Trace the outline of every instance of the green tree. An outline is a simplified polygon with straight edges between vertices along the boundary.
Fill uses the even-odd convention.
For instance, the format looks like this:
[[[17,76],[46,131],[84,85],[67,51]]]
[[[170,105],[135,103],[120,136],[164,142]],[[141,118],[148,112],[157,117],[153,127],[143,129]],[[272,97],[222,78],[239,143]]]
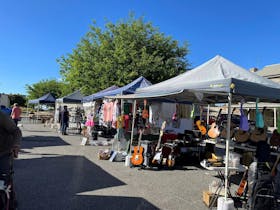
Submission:
[[[56,81],[55,79],[51,79],[47,80],[42,80],[37,83],[35,83],[31,85],[26,85],[26,90],[28,95],[28,99],[35,99],[40,97],[50,92],[51,93],[52,93],[54,97],[59,98],[57,97],[61,97],[69,93],[73,90],[69,85],[63,82]]]
[[[26,102],[27,100],[25,95],[17,94],[10,94],[8,95],[10,102],[10,104],[13,105],[14,103],[18,103],[20,107],[21,106],[26,106]]]
[[[84,94],[89,94],[108,87],[112,85],[122,86],[142,75],[153,83],[157,83],[175,76],[187,70],[188,64],[186,57],[188,50],[187,41],[183,46],[179,46],[178,41],[174,40],[170,36],[166,36],[162,33],[149,22],[144,22],[143,16],[137,19],[131,14],[127,20],[122,20],[114,24],[110,22],[107,23],[104,30],[96,26],[94,22],[89,31],[82,39],[75,49],[71,53],[61,57],[57,60],[60,66],[60,73],[65,81],[71,84],[72,87],[81,89]]]

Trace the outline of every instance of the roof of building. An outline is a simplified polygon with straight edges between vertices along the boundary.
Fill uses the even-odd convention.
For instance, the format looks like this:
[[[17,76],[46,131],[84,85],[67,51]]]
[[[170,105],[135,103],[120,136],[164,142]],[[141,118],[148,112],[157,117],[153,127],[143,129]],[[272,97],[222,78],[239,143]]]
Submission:
[[[259,75],[267,78],[271,78],[280,77],[280,64],[272,64],[274,65],[269,65],[265,66],[262,70],[255,72]]]

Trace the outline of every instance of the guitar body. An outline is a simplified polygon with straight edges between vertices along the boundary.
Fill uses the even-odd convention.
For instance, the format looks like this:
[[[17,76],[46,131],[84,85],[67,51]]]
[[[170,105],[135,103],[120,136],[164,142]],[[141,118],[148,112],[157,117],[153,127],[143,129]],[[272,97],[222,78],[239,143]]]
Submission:
[[[168,157],[167,166],[171,168],[173,168],[175,164],[175,156],[173,152],[171,152],[171,153]]]
[[[223,128],[220,134],[221,138],[222,138],[226,139],[227,135],[227,128],[225,128],[227,127]],[[231,126],[230,131],[230,138],[232,138],[234,134],[234,128],[235,127]]]
[[[143,164],[144,160],[143,154],[144,152],[144,148],[141,146],[135,146],[134,148],[134,152],[131,158],[131,162],[134,166],[138,166]]]
[[[256,129],[252,131],[250,136],[250,140],[256,143],[260,141],[266,141],[267,139],[266,130],[261,128],[254,128]]]
[[[243,143],[249,140],[250,136],[250,133],[248,131],[244,131],[239,129],[239,130],[235,132],[235,137],[234,135],[236,142],[238,142]]]
[[[208,136],[211,138],[217,138],[220,134],[219,128],[218,127],[215,122],[213,123],[212,123],[210,128],[208,132]]]
[[[147,100],[145,98],[144,103],[144,108],[142,112],[142,118],[147,119],[149,118],[149,114],[147,108],[146,109],[147,104]]]
[[[131,157],[130,161],[132,165],[137,166],[142,165],[144,161],[143,153],[144,151],[144,149],[141,145],[140,147],[142,137],[143,131],[141,128],[140,131],[138,142],[138,146],[135,146],[133,151],[134,151]]]
[[[248,119],[247,117],[250,112],[250,109],[247,114],[247,115],[244,114],[243,107],[243,103],[245,102],[241,102],[240,113],[241,113],[240,120],[239,129],[235,134],[235,138],[236,142],[238,142],[242,143],[248,141],[250,137],[249,128],[249,124]]]
[[[203,126],[200,120],[197,120],[196,123],[196,125],[200,131],[202,135],[205,135],[207,132],[206,128],[204,127],[206,126]]]
[[[142,118],[146,119],[149,118],[149,114],[147,109],[144,109],[142,112]]]
[[[153,158],[152,163],[153,164],[160,165],[162,160],[162,149],[160,149],[157,151],[156,152]]]

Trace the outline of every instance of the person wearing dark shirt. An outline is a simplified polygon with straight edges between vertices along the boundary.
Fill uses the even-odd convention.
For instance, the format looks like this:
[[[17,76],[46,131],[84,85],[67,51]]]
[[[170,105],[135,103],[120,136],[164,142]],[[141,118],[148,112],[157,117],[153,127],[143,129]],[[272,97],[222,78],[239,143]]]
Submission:
[[[65,107],[64,105],[62,112],[61,110],[59,119],[61,127],[61,131],[62,135],[67,135],[66,130],[67,132],[67,128],[69,124],[69,112],[66,105]]]
[[[9,117],[11,114],[12,110],[8,108],[4,105],[1,105],[1,111],[8,115]]]
[[[17,156],[19,149],[22,136],[21,130],[19,129],[9,115],[8,115],[2,111],[0,111],[0,174],[4,173],[8,173],[10,169],[10,164],[11,160],[10,159]]]

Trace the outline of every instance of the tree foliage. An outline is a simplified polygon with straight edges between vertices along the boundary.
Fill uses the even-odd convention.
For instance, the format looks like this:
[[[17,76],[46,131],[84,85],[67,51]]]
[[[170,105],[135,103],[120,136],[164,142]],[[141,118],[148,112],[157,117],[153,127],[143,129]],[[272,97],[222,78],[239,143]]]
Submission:
[[[8,95],[10,102],[11,105],[15,103],[18,103],[19,106],[26,106],[26,100],[27,102],[26,97],[26,96],[19,94],[10,94]]]
[[[179,46],[178,42],[170,37],[163,34],[149,22],[144,22],[143,18],[135,19],[134,15],[130,15],[128,19],[117,22],[116,24],[109,22],[105,25],[104,31],[93,23],[90,28],[89,32],[85,35],[77,46],[71,53],[61,57],[57,60],[60,66],[60,73],[65,81],[71,84],[71,87],[82,90],[83,94],[91,94],[99,90],[104,89],[112,85],[122,86],[127,84],[138,77],[143,76],[153,83],[157,83],[175,76],[185,71],[188,66],[186,56],[188,52],[187,42],[183,46]]]
[[[54,97],[58,98],[68,94],[69,92],[70,94],[73,89],[69,87],[71,86],[63,82],[56,81],[55,79],[51,79],[47,80],[42,80],[37,83],[35,83],[31,85],[26,85],[27,95],[28,93],[28,99],[35,99],[40,97],[48,93],[52,93]]]

